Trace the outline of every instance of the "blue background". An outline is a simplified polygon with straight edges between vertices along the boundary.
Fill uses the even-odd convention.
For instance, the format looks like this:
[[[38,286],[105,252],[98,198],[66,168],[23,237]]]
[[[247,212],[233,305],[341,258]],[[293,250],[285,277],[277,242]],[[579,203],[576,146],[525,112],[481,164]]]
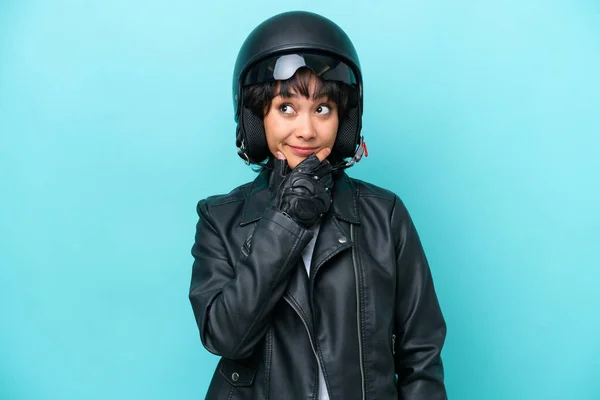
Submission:
[[[429,258],[449,330],[444,356],[449,398],[467,400],[600,399],[600,294],[599,290],[600,174],[600,4],[597,0],[453,1],[219,1],[68,1],[2,0],[0,12],[0,399],[202,399],[217,359],[202,348],[187,296],[192,260],[190,253],[196,222],[195,206],[198,199],[226,191],[255,177],[236,155],[230,88],[233,65],[240,44],[255,25],[273,14],[297,8],[318,12],[336,21],[351,36],[361,57],[365,82],[364,134],[371,154],[348,173],[398,192],[411,211]]]

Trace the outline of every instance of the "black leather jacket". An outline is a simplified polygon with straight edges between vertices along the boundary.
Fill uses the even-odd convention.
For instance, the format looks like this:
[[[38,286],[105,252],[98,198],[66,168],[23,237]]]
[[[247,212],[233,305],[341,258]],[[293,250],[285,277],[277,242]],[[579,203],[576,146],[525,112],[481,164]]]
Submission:
[[[210,400],[259,399],[316,399],[318,394],[318,366],[322,367],[330,400],[374,399],[441,400],[447,398],[440,355],[446,333],[446,326],[437,299],[429,267],[417,233],[405,206],[396,195],[386,190],[341,174],[335,181],[332,207],[322,220],[312,259],[310,277],[303,264],[301,253],[312,237],[311,233],[283,214],[269,209],[268,172],[261,172],[254,182],[238,187],[227,195],[210,197],[198,203],[199,220],[192,253],[195,258],[189,296],[203,344],[207,350],[221,357],[205,397]]]

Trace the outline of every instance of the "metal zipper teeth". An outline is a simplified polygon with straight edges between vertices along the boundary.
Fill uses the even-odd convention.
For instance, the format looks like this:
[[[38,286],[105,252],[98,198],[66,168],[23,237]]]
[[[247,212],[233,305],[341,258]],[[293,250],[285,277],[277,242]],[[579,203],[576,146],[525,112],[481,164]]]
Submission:
[[[360,320],[361,322],[360,306],[359,283],[359,279],[357,266],[356,259],[356,246],[353,246],[352,251],[352,257],[356,283],[357,314],[357,321],[359,349],[359,356],[361,376],[361,381],[362,399],[365,400],[365,382],[363,360],[362,338],[361,331]],[[351,240],[354,242],[354,228],[351,224],[350,229]]]
[[[308,325],[304,318],[303,319],[302,315],[293,303],[284,296],[284,298],[288,304],[292,307],[299,317],[303,323],[307,332],[313,353],[317,362],[319,368],[322,372],[322,369],[321,364],[313,343],[313,339],[310,332]]]

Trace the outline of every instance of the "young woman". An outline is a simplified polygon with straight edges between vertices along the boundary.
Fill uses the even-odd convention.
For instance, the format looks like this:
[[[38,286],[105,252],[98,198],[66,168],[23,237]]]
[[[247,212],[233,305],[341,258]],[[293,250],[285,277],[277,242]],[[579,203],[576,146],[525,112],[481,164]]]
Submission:
[[[233,92],[239,156],[261,169],[257,179],[225,195],[213,196],[198,202],[199,219],[193,252],[194,262],[189,296],[204,348],[221,357],[208,390],[206,399],[375,399],[446,400],[441,353],[447,329],[437,299],[430,270],[417,233],[405,206],[393,192],[348,177],[343,170],[358,161],[366,149],[360,135],[363,100],[360,64],[354,47],[345,33],[334,22],[313,13],[290,12],[272,17],[253,30],[240,50],[234,72]]]

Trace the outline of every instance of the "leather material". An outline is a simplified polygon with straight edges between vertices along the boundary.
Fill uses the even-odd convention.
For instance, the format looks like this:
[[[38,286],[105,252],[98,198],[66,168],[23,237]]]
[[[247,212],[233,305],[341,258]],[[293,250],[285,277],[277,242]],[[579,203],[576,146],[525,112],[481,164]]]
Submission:
[[[310,275],[304,270],[301,253],[312,237],[311,231],[270,207],[272,195],[269,191],[269,171],[264,171],[252,182],[237,188],[227,195],[213,196],[200,201],[197,208],[199,218],[192,252],[194,259],[189,296],[203,345],[209,351],[222,357],[206,395],[206,399],[315,399],[318,392],[318,365],[322,367],[331,400],[374,399],[447,400],[442,361],[440,355],[446,337],[446,326],[436,295],[430,270],[419,237],[408,212],[399,198],[389,191],[349,177],[343,173],[335,177],[330,210],[323,216],[312,259]]]
[[[275,168],[272,174],[276,179],[272,179],[272,182],[281,180],[280,184],[276,185],[273,208],[287,215],[305,228],[310,228],[316,224],[324,213],[328,211],[331,203],[331,191],[333,184],[331,172],[332,168],[328,161],[320,162],[314,153],[301,162],[290,172],[285,175],[281,173],[281,169],[288,169],[286,160],[274,160]]]

